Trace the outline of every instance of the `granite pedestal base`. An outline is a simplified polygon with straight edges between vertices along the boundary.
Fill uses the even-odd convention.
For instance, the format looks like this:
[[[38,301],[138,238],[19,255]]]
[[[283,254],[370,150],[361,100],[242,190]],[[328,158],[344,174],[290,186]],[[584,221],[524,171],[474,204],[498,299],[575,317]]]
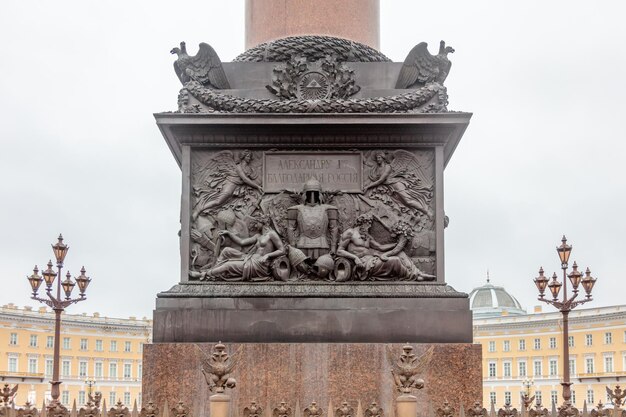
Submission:
[[[467,295],[459,292],[444,284],[363,284],[359,285],[274,283],[247,285],[234,285],[223,283],[208,285],[182,284],[158,295],[154,317],[153,342],[207,342],[219,340],[226,342],[267,342],[300,343],[304,342],[399,343],[410,341],[421,343],[472,343],[472,318]]]
[[[253,401],[265,408],[274,409],[283,399],[294,411],[297,403],[302,410],[315,400],[326,412],[330,401],[335,409],[345,400],[356,409],[358,400],[365,409],[373,400],[383,407],[385,416],[390,416],[390,409],[395,406],[395,399],[400,393],[394,389],[387,353],[390,348],[396,358],[401,353],[403,344],[365,343],[229,343],[227,347],[228,352],[237,356],[237,365],[232,375],[237,381],[237,386],[232,392],[232,416],[242,415],[242,410]],[[152,401],[161,405],[166,399],[170,405],[181,400],[190,407],[192,417],[209,416],[209,391],[201,371],[203,357],[210,354],[214,343],[156,343],[145,346],[143,362],[143,402]],[[445,344],[434,344],[434,354],[427,368],[420,376],[426,383],[425,388],[415,393],[418,399],[418,416],[427,416],[429,402],[436,409],[447,399],[457,410],[461,403],[467,407],[482,399],[481,346],[467,343]],[[414,344],[416,354],[420,356],[431,344]]]

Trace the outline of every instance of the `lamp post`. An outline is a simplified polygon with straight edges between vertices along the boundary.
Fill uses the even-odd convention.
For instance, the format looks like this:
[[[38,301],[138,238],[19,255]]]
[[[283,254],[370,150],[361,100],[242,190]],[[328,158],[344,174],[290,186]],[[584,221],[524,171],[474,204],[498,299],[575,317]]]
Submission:
[[[87,384],[88,390],[88,398],[91,398],[92,394],[92,388],[95,384],[96,381],[92,379],[86,379],[84,382],[86,386]]]
[[[567,274],[568,263],[572,248],[572,246],[567,244],[567,239],[563,236],[561,245],[556,248],[561,263],[561,267],[563,274],[562,282],[558,282],[557,273],[553,273],[551,281],[545,276],[542,266],[539,271],[539,276],[533,279],[539,291],[539,300],[552,305],[558,309],[562,314],[563,320],[563,381],[561,384],[564,388],[562,394],[564,402],[564,406],[571,407],[571,389],[569,361],[569,337],[568,318],[569,312],[579,305],[592,300],[591,292],[597,279],[592,277],[589,268],[587,268],[584,275],[578,271],[578,266],[575,261],[572,266],[572,272]],[[586,293],[585,299],[575,301],[579,292],[579,285],[582,285]],[[544,298],[546,286],[552,295],[552,300]],[[572,285],[572,295],[568,297],[568,290],[567,277]],[[559,291],[563,288],[562,298],[559,301]]]
[[[67,306],[86,299],[85,292],[91,280],[90,278],[85,275],[85,268],[81,267],[81,274],[72,281],[70,271],[67,272],[65,280],[61,281],[63,263],[66,255],[69,249],[68,245],[64,244],[62,235],[59,235],[57,243],[52,245],[52,247],[56,260],[57,273],[52,269],[53,265],[52,261],[48,262],[47,269],[42,272],[42,277],[38,273],[39,271],[36,265],[32,275],[27,277],[33,292],[31,298],[47,305],[53,309],[55,313],[55,332],[54,341],[53,374],[51,383],[51,394],[52,400],[49,406],[50,408],[59,407],[63,407],[59,401],[60,387],[59,375],[61,315]],[[42,298],[37,295],[39,288],[44,281],[46,285],[46,294],[47,298]],[[77,284],[80,294],[79,298],[71,298],[71,293]],[[53,286],[54,282],[57,277],[56,288],[56,295],[53,294]],[[63,290],[64,298],[62,296],[61,290]]]
[[[522,396],[522,403],[525,409],[528,410],[532,403],[535,397],[536,396],[530,396],[531,391],[530,389],[534,384],[534,380],[533,380],[529,378],[525,378],[522,383],[522,384],[525,388],[525,392]]]

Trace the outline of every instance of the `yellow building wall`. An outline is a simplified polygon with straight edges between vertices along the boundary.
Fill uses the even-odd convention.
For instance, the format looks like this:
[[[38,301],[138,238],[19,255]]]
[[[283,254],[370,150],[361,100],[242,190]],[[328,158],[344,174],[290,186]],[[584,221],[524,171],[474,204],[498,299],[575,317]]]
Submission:
[[[92,316],[63,314],[60,356],[61,401],[69,405],[76,399],[78,406],[85,402],[89,388],[86,381],[91,379],[96,383],[91,387],[92,392],[100,391],[107,404],[119,400],[130,406],[136,400],[141,404],[142,346],[151,340],[151,321],[132,319],[110,319],[96,315]],[[18,383],[19,387],[15,400],[16,405],[22,405],[28,400],[40,406],[49,395],[52,370],[54,327],[54,314],[49,310],[19,309],[12,305],[0,307],[0,381],[11,384]]]
[[[483,360],[484,404],[490,404],[495,395],[496,405],[502,406],[509,397],[512,404],[519,406],[521,395],[527,390],[522,381],[532,379],[530,394],[540,397],[544,406],[549,406],[556,393],[558,405],[562,402],[563,352],[562,325],[560,313],[542,313],[525,316],[478,320],[474,321],[474,342],[482,344]],[[569,331],[573,344],[570,348],[571,376],[573,399],[578,407],[582,407],[585,400],[595,404],[599,401],[607,402],[605,387],[617,385],[626,375],[626,306],[617,306],[571,312]]]

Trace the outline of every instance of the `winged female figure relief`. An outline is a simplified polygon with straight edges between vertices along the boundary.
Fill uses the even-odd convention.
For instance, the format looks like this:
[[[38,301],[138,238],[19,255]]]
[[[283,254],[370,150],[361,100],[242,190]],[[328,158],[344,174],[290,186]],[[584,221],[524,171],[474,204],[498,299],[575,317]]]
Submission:
[[[403,150],[397,150],[389,154],[378,150],[371,153],[368,176],[370,183],[363,188],[369,198],[379,200],[388,205],[393,206],[403,213],[410,211],[415,211],[430,217],[434,214],[429,206],[433,196],[433,180],[425,174],[414,154]]]
[[[213,209],[229,204],[235,210],[240,210],[250,206],[250,202],[257,199],[263,193],[263,189],[257,182],[260,168],[253,168],[253,154],[248,150],[243,150],[236,158],[232,151],[225,150],[218,153],[210,159],[206,165],[195,168],[194,176],[196,181],[192,189],[196,197],[191,219],[195,220],[200,214],[206,214]]]

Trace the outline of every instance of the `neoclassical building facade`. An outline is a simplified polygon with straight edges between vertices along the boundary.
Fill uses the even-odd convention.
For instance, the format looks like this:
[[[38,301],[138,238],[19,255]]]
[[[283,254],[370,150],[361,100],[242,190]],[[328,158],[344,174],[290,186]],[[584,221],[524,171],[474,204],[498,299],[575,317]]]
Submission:
[[[519,408],[521,395],[528,391],[548,407],[552,401],[561,402],[562,358],[562,315],[550,306],[544,308],[550,312],[543,312],[540,306],[535,307],[533,313],[527,314],[511,294],[497,296],[497,292],[506,290],[489,283],[472,291],[471,300],[474,313],[474,342],[482,344],[483,360],[483,404],[494,402],[500,406],[508,401]],[[569,364],[572,382],[573,400],[576,406],[582,407],[584,402],[595,404],[600,400],[604,403],[610,402],[607,397],[605,387],[623,383],[626,373],[626,305],[578,309],[570,312],[569,331],[570,360]]]
[[[119,400],[130,406],[136,400],[141,403],[142,352],[143,344],[151,341],[152,321],[145,318],[139,319],[132,317],[126,319],[103,317],[96,313],[92,315],[82,315],[62,314],[61,352],[60,359],[61,401],[70,406],[75,399],[78,405],[84,404],[89,391],[100,391],[108,405]],[[16,405],[23,405],[27,400],[39,406],[49,397],[53,362],[54,328],[54,312],[44,307],[34,309],[30,307],[19,308],[11,303],[0,308],[0,382],[20,385],[15,400]]]

